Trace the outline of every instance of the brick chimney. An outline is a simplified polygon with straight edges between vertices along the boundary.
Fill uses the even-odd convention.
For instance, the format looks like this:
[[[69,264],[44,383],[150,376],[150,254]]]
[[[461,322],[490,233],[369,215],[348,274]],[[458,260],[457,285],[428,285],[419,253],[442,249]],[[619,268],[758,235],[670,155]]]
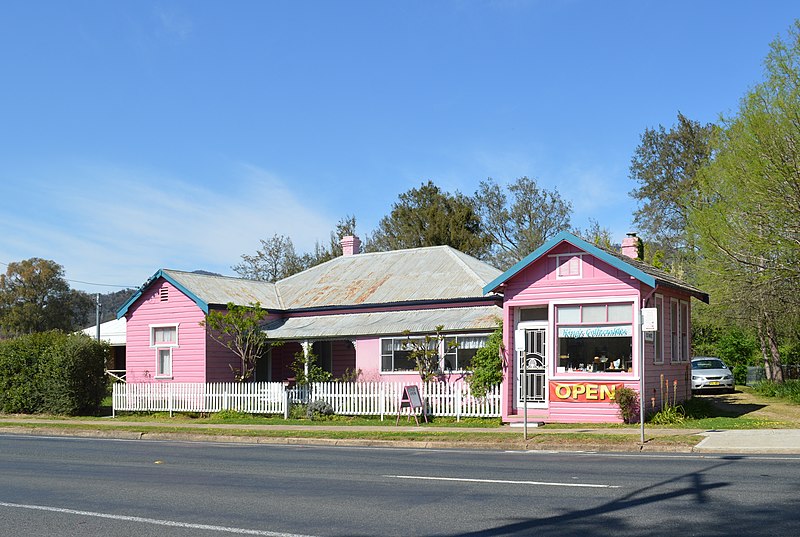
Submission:
[[[626,234],[626,238],[622,240],[621,252],[623,255],[633,259],[640,260],[639,255],[639,248],[640,240],[635,232],[631,232]]]
[[[341,239],[341,244],[343,252],[343,256],[351,256],[360,253],[361,247],[361,243],[360,239],[356,236],[346,236]]]

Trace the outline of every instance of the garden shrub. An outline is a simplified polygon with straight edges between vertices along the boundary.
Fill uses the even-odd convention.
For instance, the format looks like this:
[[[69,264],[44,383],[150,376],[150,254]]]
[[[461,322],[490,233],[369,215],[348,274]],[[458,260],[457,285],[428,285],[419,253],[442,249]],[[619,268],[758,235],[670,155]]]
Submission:
[[[322,399],[316,399],[307,405],[306,411],[308,419],[314,420],[327,419],[334,414],[334,410],[332,406],[329,402]]]
[[[686,413],[684,409],[681,405],[666,405],[665,407],[654,414],[648,416],[649,423],[657,425],[681,425],[686,419]]]
[[[762,396],[771,397],[776,397],[785,398],[795,403],[800,404],[800,380],[787,380],[783,383],[779,383],[766,380],[758,383],[754,386],[754,390]]]
[[[108,390],[104,371],[108,350],[107,344],[95,341],[84,335],[68,335],[55,331],[21,336],[10,340],[0,341],[0,412],[16,413],[95,414],[99,409],[100,403]]]
[[[307,417],[307,409],[308,405],[301,403],[291,403],[289,409],[289,419],[303,419]]]
[[[472,373],[467,379],[472,395],[480,399],[486,396],[489,390],[496,385],[502,382],[503,376],[503,360],[501,354],[503,331],[501,321],[497,328],[489,337],[485,346],[477,350],[476,354],[473,358],[471,365]]]
[[[107,385],[105,377],[105,364],[108,351],[108,346],[84,335],[67,336],[60,344],[51,346],[46,355],[44,360],[40,360],[40,367],[42,398],[42,411],[54,414],[77,415],[94,415],[98,413],[101,402],[107,391]]]
[[[631,388],[622,386],[617,388],[615,391],[615,401],[619,407],[619,414],[623,421],[628,424],[637,422],[640,418],[639,409],[639,397],[638,392]]]

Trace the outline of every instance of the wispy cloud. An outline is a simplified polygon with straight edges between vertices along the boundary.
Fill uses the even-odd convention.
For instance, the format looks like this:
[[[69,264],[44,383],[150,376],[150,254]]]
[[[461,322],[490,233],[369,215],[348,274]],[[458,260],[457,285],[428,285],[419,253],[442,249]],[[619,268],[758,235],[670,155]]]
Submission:
[[[630,228],[630,223],[635,205],[622,185],[626,184],[625,179],[625,169],[610,169],[596,165],[590,166],[580,163],[573,163],[559,171],[558,183],[560,193],[573,204],[573,225],[583,228],[587,226],[590,218],[596,220],[601,227],[608,228],[614,237],[621,239]]]
[[[326,239],[334,223],[273,174],[251,165],[240,165],[231,172],[224,188],[209,189],[169,175],[102,165],[90,165],[64,170],[29,181],[25,192],[5,207],[0,216],[0,226],[7,232],[0,234],[0,261],[13,261],[35,256],[52,259],[64,266],[68,277],[76,280],[123,285],[138,285],[159,268],[202,269],[231,274],[231,266],[239,261],[241,254],[255,252],[260,240],[278,233],[290,235],[299,251],[311,250],[316,240]]]
[[[174,8],[168,8],[161,7],[156,9],[155,13],[163,31],[169,34],[176,36],[182,40],[187,39],[192,33],[194,26],[193,22],[185,13],[181,12]]]

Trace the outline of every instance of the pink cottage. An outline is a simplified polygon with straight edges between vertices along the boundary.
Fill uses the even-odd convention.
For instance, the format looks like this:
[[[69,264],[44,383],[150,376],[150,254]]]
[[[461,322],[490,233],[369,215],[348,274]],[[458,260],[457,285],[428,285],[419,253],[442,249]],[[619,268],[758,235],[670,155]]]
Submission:
[[[612,397],[617,386],[639,387],[639,352],[645,352],[645,405],[659,405],[668,391],[670,401],[689,396],[690,298],[708,301],[708,295],[634,259],[638,238],[628,237],[622,247],[631,257],[601,249],[568,233],[561,233],[504,273],[448,246],[362,254],[357,236],[343,239],[343,256],[274,283],[160,269],[117,313],[127,319],[127,382],[216,382],[233,380],[229,365],[238,363],[235,356],[208,336],[200,323],[211,309],[224,309],[228,302],[243,305],[259,302],[271,315],[264,328],[269,338],[286,342],[272,350],[257,364],[255,381],[283,381],[294,375],[290,367],[296,353],[314,353],[323,369],[338,377],[349,371],[360,371],[360,379],[411,383],[419,380],[403,343],[407,337],[422,338],[441,326],[447,340],[459,343],[454,349],[441,349],[441,368],[447,381],[461,380],[469,373],[471,359],[502,318],[504,328],[503,420],[522,421],[526,398],[529,418],[541,421],[565,422],[620,421]],[[641,307],[657,308],[658,331],[642,337],[640,319]]]

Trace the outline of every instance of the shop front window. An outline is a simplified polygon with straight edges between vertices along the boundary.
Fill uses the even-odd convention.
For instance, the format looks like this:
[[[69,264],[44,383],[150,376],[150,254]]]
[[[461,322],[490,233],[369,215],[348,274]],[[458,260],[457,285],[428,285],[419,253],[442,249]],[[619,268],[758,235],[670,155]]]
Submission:
[[[599,304],[556,306],[558,344],[558,357],[557,372],[562,373],[572,372],[591,373],[623,373],[632,371],[633,304],[629,303],[620,304]]]

